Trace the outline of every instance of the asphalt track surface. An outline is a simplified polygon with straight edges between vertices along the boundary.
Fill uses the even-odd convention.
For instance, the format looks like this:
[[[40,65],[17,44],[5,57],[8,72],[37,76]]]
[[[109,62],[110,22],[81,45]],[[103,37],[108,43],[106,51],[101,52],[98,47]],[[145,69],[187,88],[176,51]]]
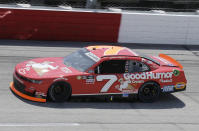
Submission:
[[[188,82],[187,89],[185,92],[180,92],[161,96],[159,101],[154,103],[142,103],[134,99],[126,99],[122,98],[114,99],[111,103],[102,97],[90,97],[86,98],[78,97],[73,97],[69,102],[61,103],[54,103],[50,102],[44,103],[31,102],[15,96],[9,89],[9,84],[12,80],[12,74],[17,63],[30,59],[38,57],[62,57],[84,46],[100,43],[85,43],[63,42],[20,41],[10,40],[1,40],[0,43],[0,130],[5,131],[9,130],[16,131],[34,131],[32,130],[43,131],[66,130],[64,131],[79,130],[92,131],[97,130],[110,131],[132,130],[141,131],[139,130],[148,131],[165,131],[169,130],[174,131],[185,131],[199,130],[199,52],[199,46],[171,45],[156,45],[134,44],[125,44],[123,45],[146,54],[158,55],[158,53],[164,53],[173,57],[183,64]]]

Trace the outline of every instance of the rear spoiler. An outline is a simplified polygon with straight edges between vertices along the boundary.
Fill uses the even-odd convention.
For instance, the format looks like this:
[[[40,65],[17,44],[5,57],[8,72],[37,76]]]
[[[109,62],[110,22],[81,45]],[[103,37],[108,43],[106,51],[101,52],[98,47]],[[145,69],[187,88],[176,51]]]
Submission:
[[[163,54],[159,54],[159,58],[160,57],[170,62],[174,65],[179,67],[179,68],[183,69],[183,66],[177,61],[171,57],[167,55]]]

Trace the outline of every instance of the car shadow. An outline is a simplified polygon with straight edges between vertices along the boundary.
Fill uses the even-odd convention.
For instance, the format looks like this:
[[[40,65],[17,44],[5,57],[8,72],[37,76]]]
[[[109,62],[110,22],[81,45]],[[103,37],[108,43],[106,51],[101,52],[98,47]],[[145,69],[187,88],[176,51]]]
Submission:
[[[48,101],[45,103],[34,102],[32,101],[26,100],[18,96],[14,93],[12,92],[17,98],[25,103],[35,106],[37,106],[47,108],[69,109],[80,108],[84,108],[103,109],[166,109],[179,108],[183,108],[185,107],[185,103],[172,94],[162,94],[159,99],[158,101],[151,103],[143,103],[138,100],[137,97],[133,96],[127,98],[119,97],[113,97],[112,101],[111,102],[110,97],[105,96],[80,96],[70,97],[72,98],[68,101],[63,103],[57,103]]]

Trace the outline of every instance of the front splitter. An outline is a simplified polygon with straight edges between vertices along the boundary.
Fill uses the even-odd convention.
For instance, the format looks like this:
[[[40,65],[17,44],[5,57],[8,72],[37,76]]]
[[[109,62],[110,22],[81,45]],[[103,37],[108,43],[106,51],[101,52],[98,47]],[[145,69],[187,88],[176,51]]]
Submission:
[[[29,96],[20,92],[14,87],[14,83],[12,81],[10,84],[10,88],[14,93],[23,98],[29,100],[39,102],[46,102],[46,99],[33,97],[31,96]]]

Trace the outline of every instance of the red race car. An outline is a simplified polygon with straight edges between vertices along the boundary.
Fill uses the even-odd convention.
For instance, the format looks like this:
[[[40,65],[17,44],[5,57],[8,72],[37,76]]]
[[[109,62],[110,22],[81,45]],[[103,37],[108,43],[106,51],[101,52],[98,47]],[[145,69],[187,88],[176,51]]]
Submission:
[[[48,98],[53,101],[58,102],[66,101],[70,96],[83,95],[111,95],[120,94],[126,97],[130,94],[137,94],[139,99],[144,102],[152,102],[158,99],[160,93],[164,92],[168,93],[185,90],[187,81],[186,80],[182,65],[171,57],[160,53],[159,56],[148,56],[139,54],[125,47],[115,46],[88,46],[77,51],[65,57],[41,58],[34,59],[17,64],[13,76],[13,81],[10,85],[11,90],[16,94],[26,99],[41,102],[46,102],[47,97]]]

